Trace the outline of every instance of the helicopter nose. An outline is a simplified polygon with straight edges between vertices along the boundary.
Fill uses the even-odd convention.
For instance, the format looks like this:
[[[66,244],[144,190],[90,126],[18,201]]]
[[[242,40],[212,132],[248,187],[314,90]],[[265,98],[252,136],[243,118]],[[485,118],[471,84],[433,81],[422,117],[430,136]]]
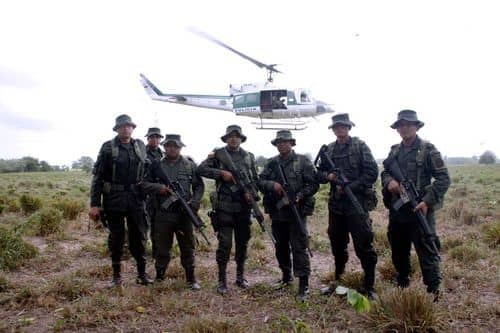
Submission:
[[[316,107],[316,111],[318,115],[329,113],[333,113],[335,112],[333,108],[329,105],[325,103],[319,101]]]

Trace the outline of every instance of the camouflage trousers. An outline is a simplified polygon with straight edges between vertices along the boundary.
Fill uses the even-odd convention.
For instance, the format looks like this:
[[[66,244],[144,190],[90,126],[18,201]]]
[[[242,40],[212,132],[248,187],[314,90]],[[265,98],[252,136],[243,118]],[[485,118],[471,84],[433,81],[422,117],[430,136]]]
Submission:
[[[220,224],[220,228],[217,234],[218,243],[218,247],[216,251],[216,260],[219,266],[225,267],[229,261],[232,245],[233,232],[234,233],[235,245],[235,259],[236,263],[243,264],[246,260],[248,243],[251,236],[250,225],[251,224],[250,217],[250,212],[227,213],[217,209],[217,218]]]
[[[294,220],[283,221],[273,220],[272,223],[272,233],[276,240],[275,249],[276,256],[280,269],[284,272],[291,272],[293,267],[294,276],[298,277],[309,276],[311,272],[309,255],[307,251],[308,243],[308,237],[300,232],[299,228]],[[304,216],[303,221],[307,224]]]
[[[377,255],[373,247],[373,240],[374,236],[370,219],[360,215],[355,214],[351,215],[343,215],[329,211],[329,220],[328,233],[331,245],[332,253],[335,259],[336,277],[338,278],[344,272],[345,266],[348,260],[348,254],[349,232],[352,238],[355,252],[360,261],[365,274],[365,287],[372,288],[375,280],[375,268],[377,261]]]
[[[396,214],[390,214],[388,230],[388,238],[391,245],[393,263],[398,274],[398,284],[403,285],[409,284],[409,277],[412,271],[410,254],[412,242],[415,247],[423,277],[423,281],[429,291],[437,290],[442,280],[440,269],[439,258],[434,252],[432,246],[424,236],[418,221],[415,215],[403,218]],[[440,243],[435,231],[435,220],[433,214],[428,214],[427,219],[431,231],[434,235],[433,240],[435,242],[437,249],[440,249]]]
[[[155,266],[167,268],[171,258],[171,251],[173,244],[174,234],[176,238],[179,246],[181,264],[184,268],[186,270],[194,269],[195,263],[195,240],[192,223],[186,215],[182,213],[174,213],[159,211],[155,218],[154,232],[153,236],[155,248],[154,250],[155,262]]]

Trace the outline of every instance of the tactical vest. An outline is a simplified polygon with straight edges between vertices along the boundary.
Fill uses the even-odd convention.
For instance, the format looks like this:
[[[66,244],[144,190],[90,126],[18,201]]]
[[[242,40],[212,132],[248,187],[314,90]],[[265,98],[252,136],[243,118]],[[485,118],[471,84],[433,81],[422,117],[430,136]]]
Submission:
[[[138,140],[134,140],[134,144],[133,145],[136,156],[139,158],[139,164],[137,170],[136,181],[139,182],[142,178],[144,171],[144,167],[146,158],[146,154],[145,150],[141,150],[139,146]],[[112,184],[116,183],[116,164],[119,154],[119,148],[116,144],[115,139],[112,139],[111,142],[112,164]]]
[[[352,168],[359,169],[359,168],[363,161],[362,160],[363,158],[360,147],[363,142],[357,137],[351,137],[351,140],[347,154],[348,154],[349,163]],[[333,155],[334,149],[337,144],[336,140],[335,142],[329,145],[328,148],[327,153],[333,160]]]
[[[416,159],[416,163],[415,167],[417,171],[416,176],[416,181],[415,185],[418,191],[422,191],[422,178],[424,174],[425,164],[425,160],[430,151],[433,147],[431,143],[425,140],[420,139],[420,145],[417,152]],[[397,159],[400,152],[401,144],[393,146],[390,154]],[[399,166],[402,167],[404,166]]]

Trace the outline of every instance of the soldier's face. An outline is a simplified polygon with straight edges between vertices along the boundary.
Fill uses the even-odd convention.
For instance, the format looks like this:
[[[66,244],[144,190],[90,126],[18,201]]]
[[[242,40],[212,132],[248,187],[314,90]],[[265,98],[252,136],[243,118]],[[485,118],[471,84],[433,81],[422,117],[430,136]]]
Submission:
[[[152,135],[148,137],[148,145],[151,147],[156,149],[159,145],[161,140],[161,137],[157,135]]]
[[[240,136],[236,133],[231,133],[233,134],[230,134],[226,141],[227,146],[232,150],[234,150],[238,149],[242,141]]]
[[[416,123],[410,122],[403,120],[398,123],[397,131],[400,135],[403,140],[411,140],[415,138],[418,130]]]
[[[122,126],[121,126],[118,128],[117,129],[118,134],[121,139],[126,139],[131,138],[134,128],[132,125],[127,124]]]
[[[278,141],[276,144],[276,146],[281,156],[282,155],[287,155],[291,152],[292,148],[292,146],[291,141],[285,141],[281,140],[283,141]]]
[[[332,130],[337,138],[343,138],[347,137],[350,129],[350,127],[346,125],[340,124],[336,124],[332,129]]]
[[[178,147],[174,142],[169,142],[164,145],[164,147],[167,158],[172,159],[177,159],[180,155],[180,154],[182,147]]]

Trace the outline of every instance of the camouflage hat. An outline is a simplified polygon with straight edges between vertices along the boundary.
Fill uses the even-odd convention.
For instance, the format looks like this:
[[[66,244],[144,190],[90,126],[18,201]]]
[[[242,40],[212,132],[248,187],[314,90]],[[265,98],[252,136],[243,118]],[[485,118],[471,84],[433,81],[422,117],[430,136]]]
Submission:
[[[335,125],[340,124],[352,127],[356,125],[354,123],[350,121],[349,116],[347,113],[343,113],[341,114],[337,114],[333,116],[332,117],[332,123],[328,128],[330,129],[334,127]]]
[[[122,114],[117,117],[115,122],[115,126],[113,127],[113,131],[115,131],[122,126],[126,125],[130,125],[134,128],[136,128],[136,124],[132,122],[131,117],[125,114]]]
[[[294,146],[296,145],[296,141],[292,136],[292,134],[290,130],[279,130],[276,134],[276,138],[271,141],[271,142],[275,147],[279,142],[284,141],[290,141],[292,146]]]
[[[417,115],[415,111],[411,110],[402,110],[398,113],[397,117],[397,121],[392,124],[391,128],[395,129],[399,126],[399,122],[403,120],[413,123],[416,123],[417,127],[420,128],[424,126],[424,122],[420,121],[417,117]]]
[[[177,134],[167,134],[166,133],[165,138],[161,143],[161,145],[165,145],[170,142],[174,142],[178,147],[185,147],[185,145],[181,140],[181,136]]]
[[[151,127],[153,128],[149,128],[147,134],[146,133],[145,137],[148,138],[153,135],[157,135],[161,138],[165,137],[161,134],[161,130],[160,129],[156,127]]]
[[[241,137],[241,141],[242,143],[246,141],[247,137],[244,135],[243,135],[241,127],[237,125],[229,125],[226,130],[226,134],[223,136],[221,136],[221,140],[224,142],[226,142],[228,137],[234,132],[235,132]]]

